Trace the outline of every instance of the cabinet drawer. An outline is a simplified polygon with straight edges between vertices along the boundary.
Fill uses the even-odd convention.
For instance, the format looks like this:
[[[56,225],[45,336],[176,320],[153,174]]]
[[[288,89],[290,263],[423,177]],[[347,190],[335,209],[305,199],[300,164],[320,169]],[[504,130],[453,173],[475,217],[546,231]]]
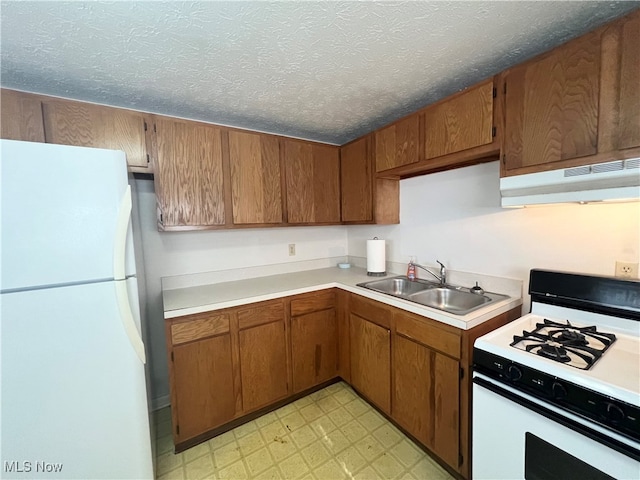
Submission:
[[[367,299],[358,295],[351,295],[349,309],[350,307],[350,312],[388,329],[390,328],[390,318],[392,314],[390,310],[386,308],[379,303],[375,301]]]
[[[290,309],[292,318],[293,317],[301,315],[334,307],[335,305],[335,294],[333,290],[327,290],[319,292],[296,297],[292,300]]]
[[[279,301],[272,302],[253,304],[249,307],[240,309],[237,312],[239,327],[240,330],[277,321],[281,321],[285,318],[283,302],[282,300],[277,300]]]
[[[448,331],[443,328],[432,324],[433,321],[426,319],[422,319],[409,315],[400,313],[396,313],[396,333],[412,339],[427,346],[458,359],[460,358],[460,336],[456,333]]]
[[[207,337],[218,335],[229,332],[229,316],[226,314],[214,314],[208,313],[203,315],[201,314],[191,317],[190,316],[188,321],[183,321],[171,325],[171,334],[172,344],[176,345]]]

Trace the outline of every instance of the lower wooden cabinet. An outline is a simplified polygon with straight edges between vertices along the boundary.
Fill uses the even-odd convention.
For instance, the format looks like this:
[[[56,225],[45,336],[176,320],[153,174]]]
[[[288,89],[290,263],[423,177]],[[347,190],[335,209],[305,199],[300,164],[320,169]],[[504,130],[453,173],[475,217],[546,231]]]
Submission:
[[[391,410],[391,378],[390,371],[391,339],[390,330],[352,313],[350,317],[351,380],[352,385],[385,413],[389,414]]]
[[[473,342],[478,337],[520,316],[520,306],[497,316],[470,330],[463,330],[351,293],[328,289],[320,291],[167,320],[166,329],[170,368],[172,412],[176,450],[180,451],[237,425],[248,415],[264,412],[339,376],[433,454],[452,471],[465,478],[470,476],[471,367]]]
[[[173,436],[175,445],[202,434],[233,419],[236,413],[234,389],[234,361],[232,353],[232,337],[230,331],[230,318],[228,314],[213,312],[193,315],[167,321],[166,328],[167,344],[169,356],[172,410]]]
[[[288,392],[287,378],[286,373],[287,367],[285,324],[284,317],[282,320],[249,328],[239,332],[240,362],[243,408],[245,412],[251,411],[274,402],[287,396]]]
[[[297,393],[336,377],[338,373],[338,325],[333,291],[314,295],[307,295],[291,302],[291,341],[292,359],[293,393]]]
[[[399,424],[451,466],[457,466],[459,455],[459,376],[460,367],[458,360],[449,357],[409,339],[396,335],[394,339],[392,375],[395,381],[393,396],[392,416]]]
[[[173,347],[173,364],[177,418],[175,426],[178,441],[196,436],[230,421],[235,416],[235,403],[233,389],[233,370],[230,335],[226,334]]]

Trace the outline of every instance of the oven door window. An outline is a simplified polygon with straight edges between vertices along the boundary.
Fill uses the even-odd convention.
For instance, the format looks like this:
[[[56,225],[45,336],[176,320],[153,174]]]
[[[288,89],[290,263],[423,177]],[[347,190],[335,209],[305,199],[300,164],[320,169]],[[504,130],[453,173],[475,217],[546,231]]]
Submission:
[[[529,432],[525,433],[525,480],[565,480],[569,478],[579,478],[585,480],[615,480],[614,478],[536,436]]]

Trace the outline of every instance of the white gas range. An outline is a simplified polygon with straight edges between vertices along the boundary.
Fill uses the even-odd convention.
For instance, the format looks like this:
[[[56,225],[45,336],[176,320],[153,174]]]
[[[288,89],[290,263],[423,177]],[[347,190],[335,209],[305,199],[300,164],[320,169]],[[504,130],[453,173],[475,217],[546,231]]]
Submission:
[[[547,479],[582,478],[640,478],[640,282],[532,269],[529,292],[533,301],[530,313],[478,339],[474,345],[472,478]]]

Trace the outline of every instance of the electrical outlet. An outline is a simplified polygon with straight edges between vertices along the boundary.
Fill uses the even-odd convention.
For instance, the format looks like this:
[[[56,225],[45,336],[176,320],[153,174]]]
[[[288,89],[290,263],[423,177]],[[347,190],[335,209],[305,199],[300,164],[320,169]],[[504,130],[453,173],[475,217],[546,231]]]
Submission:
[[[638,278],[638,272],[639,264],[637,263],[626,262],[616,261],[615,276],[623,278]]]
[[[295,244],[289,244],[288,246],[289,256],[294,256],[296,255]]]

